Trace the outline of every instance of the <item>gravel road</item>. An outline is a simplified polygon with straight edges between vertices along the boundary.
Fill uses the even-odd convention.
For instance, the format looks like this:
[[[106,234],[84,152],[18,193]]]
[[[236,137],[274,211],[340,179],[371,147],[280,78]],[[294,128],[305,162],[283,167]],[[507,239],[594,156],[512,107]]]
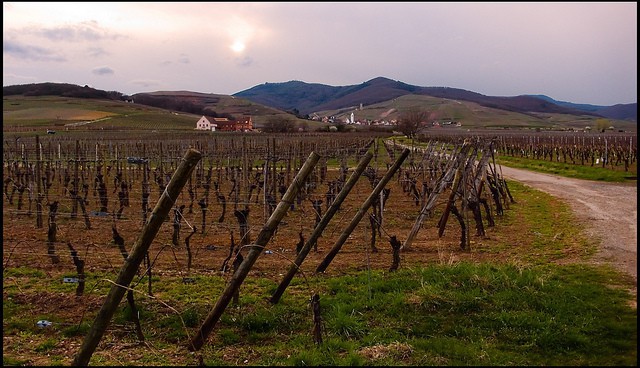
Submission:
[[[637,183],[625,184],[618,184],[574,179],[500,166],[497,170],[501,170],[504,178],[517,181],[567,201],[578,218],[585,226],[587,235],[591,236],[599,240],[600,244],[599,251],[594,260],[595,263],[611,263],[617,268],[633,276],[635,289],[637,290]]]

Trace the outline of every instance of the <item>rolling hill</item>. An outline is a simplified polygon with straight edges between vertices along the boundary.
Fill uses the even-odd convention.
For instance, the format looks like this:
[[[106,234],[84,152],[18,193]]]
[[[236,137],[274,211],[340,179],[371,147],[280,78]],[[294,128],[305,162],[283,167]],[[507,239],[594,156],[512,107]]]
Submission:
[[[288,120],[310,131],[328,128],[328,124],[304,118],[332,117],[334,122],[341,123],[353,113],[357,120],[371,122],[398,119],[404,111],[417,107],[429,110],[438,121],[460,123],[464,128],[533,129],[581,129],[594,125],[597,120],[607,116],[617,130],[637,131],[637,104],[607,106],[581,105],[556,101],[546,96],[491,97],[464,90],[442,87],[420,87],[384,78],[376,78],[358,85],[339,87],[295,81],[283,83],[266,83],[233,95],[226,95],[185,91],[162,91],[142,93],[126,96],[114,91],[109,92],[68,84],[46,83],[3,87],[3,130],[37,129],[52,126],[57,129],[92,122],[84,127],[90,129],[142,129],[146,128],[192,130],[198,116],[239,117],[250,114],[257,128],[269,123]]]
[[[365,106],[390,100],[405,95],[422,95],[451,100],[472,102],[485,107],[525,114],[533,113],[583,115],[633,121],[637,121],[637,104],[617,105],[613,107],[561,103],[545,96],[524,95],[511,97],[502,97],[486,96],[478,93],[456,88],[442,87],[420,87],[382,77],[378,77],[358,85],[336,87],[320,84],[311,84],[298,81],[292,81],[280,83],[265,83],[237,93],[233,96],[247,99],[259,103],[288,111],[296,109],[302,114],[311,114],[326,110],[335,110],[361,105]]]

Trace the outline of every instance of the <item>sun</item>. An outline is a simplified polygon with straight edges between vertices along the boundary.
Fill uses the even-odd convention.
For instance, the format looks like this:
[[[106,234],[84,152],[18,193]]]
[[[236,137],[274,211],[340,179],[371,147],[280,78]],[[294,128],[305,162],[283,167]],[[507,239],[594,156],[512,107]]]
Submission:
[[[236,40],[231,46],[231,48],[234,52],[239,53],[240,53],[245,50],[246,46],[245,43],[240,40]]]

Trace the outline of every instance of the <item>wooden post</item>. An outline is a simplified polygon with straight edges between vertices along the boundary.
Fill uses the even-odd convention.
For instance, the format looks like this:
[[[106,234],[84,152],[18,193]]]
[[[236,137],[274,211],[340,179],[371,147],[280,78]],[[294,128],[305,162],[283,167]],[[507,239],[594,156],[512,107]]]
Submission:
[[[439,195],[443,192],[452,176],[457,172],[457,168],[462,164],[462,160],[467,156],[470,146],[466,140],[455,158],[449,162],[449,166],[435,190],[430,195],[427,201],[421,210],[407,238],[403,244],[402,250],[409,250],[412,243],[422,223],[427,216],[430,215],[431,211],[435,205],[435,202]]]
[[[186,182],[191,175],[193,169],[202,156],[200,152],[190,148],[186,153],[180,165],[172,177],[169,183],[155,207],[149,219],[144,225],[141,233],[119,273],[117,280],[110,290],[105,301],[72,364],[76,366],[87,366],[92,355],[95,350],[127,288],[130,284],[151,244]]]
[[[317,240],[320,236],[329,222],[337,211],[341,204],[355,185],[357,181],[368,165],[373,156],[372,152],[368,152],[360,161],[355,171],[348,180],[318,224],[314,229],[310,237],[300,251],[295,260],[293,265],[289,269],[287,273],[270,299],[271,303],[276,304],[279,300],[298,270],[300,266]]]
[[[76,140],[75,158],[74,163],[74,182],[73,186],[72,205],[72,211],[70,216],[75,219],[77,216],[78,203],[77,200],[79,188],[78,185],[79,163],[79,154],[80,144],[78,140]]]
[[[451,191],[444,210],[440,220],[439,225],[438,237],[442,237],[444,233],[445,228],[452,206],[454,206],[455,199],[458,193],[458,188],[462,179],[463,173],[463,166],[459,165],[455,173]]]
[[[36,135],[36,147],[37,153],[36,168],[36,192],[37,190],[36,199],[36,224],[37,228],[42,228],[43,226],[42,210],[43,210],[42,202],[44,198],[42,194],[41,166],[42,154],[42,149],[39,141],[39,137],[40,136]]]
[[[312,151],[309,157],[292,182],[276,208],[263,227],[254,244],[249,246],[250,248],[248,254],[235,272],[226,288],[202,324],[199,330],[191,340],[188,349],[191,351],[197,351],[203,346],[205,341],[231,300],[234,295],[237,291],[255,262],[272,236],[280,222],[294,201],[299,190],[319,159],[319,155]]]
[[[388,182],[400,167],[411,151],[407,148],[404,148],[400,156],[377,185],[358,211],[346,229],[342,233],[340,237],[336,242],[333,247],[316,269],[316,273],[324,272],[333,259],[337,254],[348,237],[360,221],[376,198],[377,198]]]

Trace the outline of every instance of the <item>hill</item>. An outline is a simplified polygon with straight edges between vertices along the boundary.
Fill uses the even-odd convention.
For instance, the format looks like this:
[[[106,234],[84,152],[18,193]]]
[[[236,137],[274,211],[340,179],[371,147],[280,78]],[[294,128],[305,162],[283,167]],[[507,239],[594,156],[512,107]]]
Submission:
[[[240,118],[244,115],[251,115],[255,126],[259,128],[271,119],[278,121],[288,120],[305,125],[311,130],[322,124],[301,119],[289,113],[234,96],[210,94],[186,91],[163,91],[135,94],[129,97],[118,92],[109,92],[71,84],[49,83],[3,86],[3,132],[43,131],[47,129],[58,130],[119,130],[140,129],[163,130],[193,130],[196,122],[201,116]]]
[[[52,83],[48,82],[46,83],[25,84],[21,85],[3,86],[3,96],[13,96],[17,95],[30,96],[55,96],[80,98],[99,99],[122,100],[123,94],[116,91],[107,91],[95,89],[88,86],[81,86],[72,84],[60,83]]]
[[[418,87],[384,78],[377,78],[356,86],[336,87],[295,81],[283,83],[267,83],[241,93],[244,97],[186,91],[162,91],[142,93],[127,96],[115,91],[109,92],[68,84],[46,83],[3,87],[3,131],[38,130],[51,127],[55,129],[169,129],[190,130],[201,115],[238,118],[250,114],[258,129],[274,123],[294,122],[293,126],[311,131],[328,129],[328,124],[304,118],[305,111],[313,111],[309,117],[332,117],[339,127],[353,112],[357,120],[373,122],[397,120],[404,111],[419,106],[434,113],[434,118],[442,123],[460,123],[464,129],[476,128],[481,129],[493,128],[504,129],[518,128],[563,130],[594,127],[602,111],[607,111],[616,130],[637,131],[636,120],[617,118],[636,113],[635,104],[606,107],[565,103],[562,107],[546,96],[525,96],[492,98],[468,91],[443,87]],[[350,126],[354,129],[392,129],[387,127]]]
[[[292,81],[281,83],[265,83],[237,93],[234,96],[248,99],[252,101],[285,110],[297,109],[301,114],[311,114],[326,110],[334,110],[361,105],[365,106],[386,101],[409,94],[430,96],[444,99],[473,102],[481,106],[525,114],[531,113],[585,115],[633,121],[637,121],[637,104],[621,105],[615,108],[611,107],[558,103],[553,99],[530,95],[525,95],[510,97],[501,97],[487,96],[474,92],[461,89],[445,87],[424,87],[412,85],[382,77],[378,77],[358,85],[336,87],[319,84],[310,84],[299,81]]]
[[[168,110],[186,112],[194,114],[216,117],[241,118],[243,116],[251,115],[255,124],[262,125],[272,118],[289,119],[296,120],[296,117],[287,112],[242,98],[226,95],[185,91],[156,91],[158,92],[140,93],[131,96],[135,103],[162,108]]]
[[[314,113],[313,117],[331,116],[338,121],[345,121],[353,112],[355,120],[380,121],[389,121],[399,119],[403,111],[419,106],[433,113],[432,117],[441,124],[441,128],[448,129],[527,129],[554,130],[582,130],[586,127],[594,127],[597,121],[603,118],[592,115],[582,115],[551,113],[522,113],[483,106],[474,102],[445,99],[423,95],[407,94],[390,100],[365,106],[352,106],[345,108],[333,110],[324,110]],[[637,131],[637,123],[628,121],[611,119],[610,122],[615,129],[633,132]],[[455,127],[459,122],[462,127]]]
[[[579,104],[563,101],[558,101],[544,95],[534,95],[532,96],[551,102],[560,106],[564,106],[584,111],[590,111],[607,118],[633,121],[637,121],[637,104],[618,104],[610,106],[606,106],[586,104]]]

